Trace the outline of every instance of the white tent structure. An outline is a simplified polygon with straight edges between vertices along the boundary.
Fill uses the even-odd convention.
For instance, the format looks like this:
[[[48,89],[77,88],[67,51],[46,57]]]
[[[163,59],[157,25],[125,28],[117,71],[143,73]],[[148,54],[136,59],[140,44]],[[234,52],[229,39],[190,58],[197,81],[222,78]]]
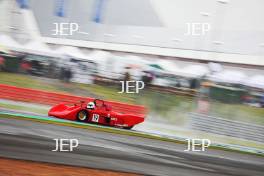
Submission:
[[[62,55],[60,56],[64,56],[58,61],[60,61],[59,63],[62,67],[66,69],[70,69],[72,72],[72,76],[71,81],[74,82],[89,84],[92,83],[93,79],[92,75],[96,69],[96,65],[92,62],[93,60],[88,56],[90,55],[85,55],[78,47],[68,46],[63,46],[55,50],[56,53]]]
[[[130,67],[131,68],[129,72],[131,73],[133,79],[137,80],[141,79],[142,75],[143,75],[143,71],[146,71],[148,66],[151,62],[141,57],[133,55],[128,55],[119,59],[118,67],[120,68],[121,73],[124,73],[126,67]]]
[[[216,82],[230,83],[233,84],[241,84],[247,79],[248,79],[247,75],[244,73],[239,71],[229,70],[225,70],[225,71],[214,74],[209,76],[209,80]]]
[[[102,60],[106,59],[113,54],[110,53],[110,52],[99,50],[95,50],[88,55],[90,58],[94,58],[95,61],[97,59]]]
[[[9,49],[10,50],[17,50],[21,51],[24,47],[20,44],[15,41],[14,39],[7,35],[0,35],[0,45],[5,47]]]
[[[256,75],[250,78],[245,80],[244,83],[246,86],[253,87],[261,89],[264,89],[264,76],[262,75]]]
[[[154,63],[157,64],[159,66],[164,70],[160,72],[173,74],[179,76],[187,77],[192,78],[198,78],[206,75],[210,72],[208,67],[207,66],[199,65],[192,65],[186,66],[183,68],[179,68],[176,64],[175,62],[168,60],[158,60],[158,61]]]
[[[89,57],[87,56],[80,51],[81,50],[76,47],[70,46],[63,46],[55,50],[56,53],[60,55],[69,56],[82,59],[86,59]]]
[[[115,72],[117,70],[115,65],[118,61],[117,60],[117,56],[113,56],[110,52],[99,50],[94,50],[94,51],[87,55],[87,58],[92,61],[96,63],[97,65],[97,69],[99,77],[100,76],[111,78],[116,78],[117,76]]]
[[[24,46],[24,51],[28,53],[40,55],[42,55],[54,57],[56,56],[57,57],[59,56],[55,51],[50,49],[46,44],[39,41],[34,40],[29,42]]]
[[[223,69],[222,65],[218,63],[217,63],[212,62],[208,63],[209,70],[212,72],[216,73],[217,72],[221,72]]]
[[[150,62],[143,58],[138,56],[132,55],[128,55],[124,57],[123,56],[123,60],[125,60],[129,63],[131,64],[138,65],[140,67],[146,66],[145,65],[150,63]]]
[[[120,56],[114,55],[112,53],[105,51],[99,50],[95,50],[86,57],[91,60],[98,64],[97,65],[98,74],[101,76],[111,78],[121,78],[126,71],[128,71],[128,70],[125,69],[128,67],[132,68],[129,71],[131,75],[132,75],[133,79],[137,80],[138,79],[142,76],[142,72],[145,67],[150,63],[146,60],[141,57],[133,55]]]
[[[142,57],[133,55],[126,55],[128,56],[121,57],[120,63],[121,62],[127,65],[123,65],[125,66],[132,67],[130,68],[142,69],[146,68],[147,65],[151,63],[151,62],[147,60]]]
[[[181,71],[176,65],[173,61],[161,59],[158,59],[157,61],[152,64],[158,68],[153,67],[154,71],[157,73],[163,74],[163,73],[167,74],[176,75]],[[153,80],[152,84],[162,86],[171,86],[173,83],[174,85],[174,81],[167,78],[169,77],[166,76],[158,76]],[[160,68],[162,69],[159,69]]]
[[[131,55],[121,56],[116,56],[111,54],[107,52],[105,53],[104,51],[104,55],[100,55],[101,57],[94,57],[96,60],[101,62],[98,62],[98,67],[100,68],[104,67],[102,71],[104,71],[103,75],[107,77],[115,78],[119,78],[123,77],[123,74],[127,71],[130,71],[129,72],[134,80],[139,80],[141,77],[144,69],[149,62],[146,60],[138,56]],[[127,68],[131,68],[128,70],[127,70]]]
[[[203,76],[206,76],[210,72],[208,67],[200,65],[189,65],[191,66],[187,66],[182,69],[179,74],[186,77],[199,78]]]
[[[179,68],[177,68],[176,64],[172,61],[167,60],[163,60],[159,59],[161,60],[157,60],[156,64],[160,66],[164,71],[164,72],[173,73],[179,72]]]

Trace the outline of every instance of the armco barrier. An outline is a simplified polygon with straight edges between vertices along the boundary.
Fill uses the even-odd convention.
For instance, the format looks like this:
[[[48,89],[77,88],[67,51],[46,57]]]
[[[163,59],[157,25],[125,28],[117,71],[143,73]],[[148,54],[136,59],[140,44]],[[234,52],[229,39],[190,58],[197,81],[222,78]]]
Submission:
[[[210,133],[222,135],[239,138],[255,141],[259,142],[264,143],[264,126],[263,126],[241,122],[225,119],[217,117],[204,115],[202,114],[195,113],[191,113],[189,114],[190,120],[189,127],[195,130],[202,131]]]
[[[91,101],[95,98],[77,96],[66,94],[51,92],[32,89],[26,88],[17,87],[8,85],[0,84],[0,98],[2,99],[6,99],[10,100],[28,102],[42,104],[50,105],[52,106],[57,104],[61,102],[63,102],[71,104],[76,103],[82,101]],[[140,115],[145,115],[146,113],[146,108],[142,106],[132,105],[117,102],[109,101],[105,101],[112,106],[113,110],[122,113],[130,113]]]

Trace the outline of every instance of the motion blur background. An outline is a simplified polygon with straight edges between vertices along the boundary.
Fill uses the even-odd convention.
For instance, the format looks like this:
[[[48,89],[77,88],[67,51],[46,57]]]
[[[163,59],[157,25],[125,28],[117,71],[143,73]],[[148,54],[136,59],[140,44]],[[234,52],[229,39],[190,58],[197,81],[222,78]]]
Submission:
[[[139,130],[173,136],[190,137],[206,137],[214,141],[263,149],[264,135],[264,26],[263,20],[264,14],[264,0],[184,0],[77,0],[0,0],[0,84],[99,98],[132,104],[142,105],[148,108],[148,114],[146,122],[135,129]],[[30,105],[20,102],[9,101],[0,96],[0,108],[11,109],[46,114],[49,107],[38,104]],[[121,89],[120,80],[143,80],[147,86],[138,94],[117,94]],[[79,24],[79,30],[70,35],[55,35],[55,23],[75,23]],[[203,35],[185,35],[188,30],[188,24],[210,24],[210,30]]]

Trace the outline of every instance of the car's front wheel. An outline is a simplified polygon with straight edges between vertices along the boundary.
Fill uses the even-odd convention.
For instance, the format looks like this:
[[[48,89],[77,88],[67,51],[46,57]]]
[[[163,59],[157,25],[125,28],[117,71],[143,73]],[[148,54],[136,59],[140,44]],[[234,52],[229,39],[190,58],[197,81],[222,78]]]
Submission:
[[[135,126],[130,126],[128,127],[123,127],[123,129],[125,129],[129,130],[133,128]]]
[[[77,117],[77,121],[84,122],[88,120],[88,115],[87,111],[83,110],[82,110],[78,112]]]

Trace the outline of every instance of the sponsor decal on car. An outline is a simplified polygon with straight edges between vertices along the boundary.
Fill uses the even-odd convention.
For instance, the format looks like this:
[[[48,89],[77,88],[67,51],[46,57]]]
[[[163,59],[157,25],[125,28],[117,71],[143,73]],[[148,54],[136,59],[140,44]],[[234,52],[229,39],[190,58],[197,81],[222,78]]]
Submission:
[[[93,122],[99,122],[99,115],[97,114],[93,114],[92,119]]]

